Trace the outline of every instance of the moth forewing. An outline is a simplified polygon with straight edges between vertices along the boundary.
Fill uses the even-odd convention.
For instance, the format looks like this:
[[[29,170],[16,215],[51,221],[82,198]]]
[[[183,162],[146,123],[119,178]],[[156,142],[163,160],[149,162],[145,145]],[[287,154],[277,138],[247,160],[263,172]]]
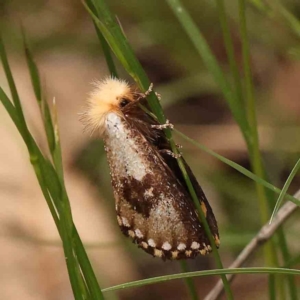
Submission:
[[[100,95],[96,94],[97,104],[101,105],[101,99],[105,96],[105,105],[112,108],[105,111],[103,115],[98,116],[101,120],[101,129],[111,173],[112,184],[116,203],[117,221],[123,233],[128,236],[144,250],[152,255],[166,259],[173,259],[192,258],[199,254],[203,255],[211,251],[210,243],[202,225],[198,218],[196,210],[188,192],[175,159],[165,154],[164,150],[170,150],[170,146],[162,131],[150,126],[157,122],[147,115],[139,106],[138,100],[134,98],[134,93],[128,94],[130,90],[124,88],[124,81],[121,86],[114,91],[109,87],[112,106],[108,105],[108,92],[104,93],[106,86],[99,87]],[[212,232],[218,246],[219,238],[217,224],[210,206],[195,178],[187,165],[188,172],[191,173],[192,182]],[[93,121],[94,128],[97,123],[96,117]],[[116,79],[112,79],[114,84],[118,84]],[[128,99],[125,105],[124,99]]]

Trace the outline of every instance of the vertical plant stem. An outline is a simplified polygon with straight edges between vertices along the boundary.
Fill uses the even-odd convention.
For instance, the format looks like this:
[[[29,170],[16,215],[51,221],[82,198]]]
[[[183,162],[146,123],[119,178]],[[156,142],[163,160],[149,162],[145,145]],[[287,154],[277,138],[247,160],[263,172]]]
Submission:
[[[223,35],[223,39],[228,59],[231,72],[233,75],[235,87],[235,92],[237,99],[242,105],[243,103],[243,94],[241,81],[237,63],[235,57],[234,44],[231,35],[225,8],[224,1],[225,0],[216,0],[219,14],[219,18]]]
[[[20,100],[14,80],[9,65],[6,52],[2,39],[1,32],[0,34],[0,55],[2,63],[2,64],[10,89],[16,112],[17,117],[19,120],[20,129],[22,133],[22,135],[28,148],[30,149],[29,153],[32,153],[29,155],[33,155],[32,147],[31,142],[30,136],[26,123],[23,113]],[[33,156],[29,158],[32,160],[37,159],[35,158],[37,157]]]
[[[117,70],[113,61],[113,57],[112,57],[110,49],[107,43],[97,26],[95,24],[95,28],[98,38],[100,41],[106,61],[109,71],[112,77],[118,78]]]
[[[194,281],[193,282],[192,278],[185,278],[185,282],[190,295],[190,299],[194,300],[198,300],[199,299],[198,297],[197,290],[195,286]],[[181,268],[182,272],[184,272],[185,273],[190,271],[186,261],[182,260],[180,263]]]
[[[240,27],[241,33],[243,53],[243,60],[245,81],[246,99],[246,109],[247,117],[251,131],[251,137],[249,141],[249,153],[254,173],[258,176],[264,178],[265,176],[264,170],[262,164],[260,152],[259,147],[259,143],[257,127],[255,98],[253,90],[252,73],[251,75],[250,59],[249,46],[246,22],[246,15],[245,0],[239,0]],[[259,200],[259,205],[261,220],[262,224],[264,224],[269,220],[269,215],[268,200],[264,188],[260,185],[256,184],[256,188]],[[267,243],[264,249],[265,253],[265,261],[268,266],[272,266],[276,265],[276,254],[274,249],[270,243]]]
[[[292,275],[286,275],[286,278],[289,292],[289,296],[291,300],[296,300],[298,299],[297,284],[294,276]],[[289,250],[285,239],[283,239],[283,241],[281,243],[281,251],[284,263],[284,264],[288,263],[291,257],[290,252]],[[280,227],[280,231],[281,235],[285,235],[284,234],[282,227]]]
[[[245,0],[239,0],[239,4],[240,26],[242,42],[244,74],[245,78],[246,102],[246,111],[249,124],[251,131],[251,138],[249,141],[249,150],[250,158],[253,170],[256,175],[264,179],[266,175],[263,165],[259,148],[259,140],[257,128],[256,107],[255,98],[253,88],[250,59],[250,50],[247,30],[246,11]],[[261,219],[261,223],[264,224],[268,221],[270,211],[269,210],[272,200],[268,196],[264,187],[256,183],[256,188],[259,201],[259,207]],[[266,266],[278,266],[276,248],[274,243],[271,239],[264,247],[264,255]],[[274,280],[270,280],[270,290],[273,288],[278,287],[280,294],[283,294],[283,289],[284,287],[281,281],[275,276]],[[282,251],[286,243],[282,229],[278,230],[279,243]],[[278,284],[276,285],[272,284],[277,278]],[[271,291],[270,295],[276,293]]]
[[[276,291],[275,286],[276,282],[275,278],[275,274],[270,274],[268,279],[269,289],[269,300],[276,300]]]
[[[73,223],[70,205],[63,181],[62,164],[56,165],[57,170],[52,166],[51,162],[44,158],[28,129],[21,105],[20,100],[12,74],[9,65],[3,42],[0,36],[0,55],[13,98],[14,106],[0,87],[0,95],[1,101],[14,122],[22,137],[28,149],[31,163],[35,172],[42,191],[46,200],[60,235],[62,239],[64,252],[66,259],[66,263],[74,296],[76,300],[86,299],[90,299],[92,294],[92,299],[103,299],[99,285],[97,293],[90,294],[76,257],[74,250],[74,240],[81,239],[77,236],[73,237]],[[40,108],[41,98],[41,92],[38,71],[24,40],[26,51],[26,56],[33,86]],[[90,274],[93,273],[92,268],[85,268]],[[52,120],[45,119],[45,122],[49,122]],[[83,246],[81,251],[85,252]],[[41,108],[41,113],[45,112]],[[58,139],[56,144],[60,144]],[[60,154],[58,157],[61,161]],[[47,140],[51,136],[47,136]]]
[[[117,70],[108,44],[103,36],[101,32],[93,20],[94,28],[95,26],[96,33],[101,45],[106,62],[108,68],[111,76],[117,78],[118,78]],[[96,15],[98,15],[95,7],[91,0],[86,0],[86,2],[91,11]]]
[[[244,108],[241,102],[233,91],[229,83],[217,61],[209,47],[204,37],[195,23],[185,8],[182,4],[180,0],[166,0],[170,7],[173,11],[176,16],[198,52],[207,68],[213,76],[215,80],[220,87],[223,94],[229,106],[234,118],[238,124],[244,137],[246,142],[248,142],[250,131],[245,113]]]
[[[216,80],[220,85],[223,92],[233,112],[234,116],[241,128],[245,138],[248,134],[247,124],[243,115],[243,111],[241,103],[237,99],[232,91],[230,86],[224,76],[216,60],[212,54],[205,40],[199,31],[196,25],[188,13],[179,0],[165,0],[169,5],[186,31],[197,50],[203,58],[208,68],[214,76]],[[211,234],[209,234],[210,242],[212,246],[215,260],[218,267],[223,268],[221,260],[214,243]],[[233,299],[232,291],[226,276],[221,276],[228,299]],[[199,202],[194,201],[194,203],[197,208],[198,212],[202,219],[205,218],[201,209]],[[188,189],[194,200],[196,195],[191,184],[187,182]],[[204,227],[206,232],[210,232],[209,225],[205,222],[203,222]],[[182,162],[179,158],[178,163],[181,168]],[[183,174],[185,176],[184,171]]]

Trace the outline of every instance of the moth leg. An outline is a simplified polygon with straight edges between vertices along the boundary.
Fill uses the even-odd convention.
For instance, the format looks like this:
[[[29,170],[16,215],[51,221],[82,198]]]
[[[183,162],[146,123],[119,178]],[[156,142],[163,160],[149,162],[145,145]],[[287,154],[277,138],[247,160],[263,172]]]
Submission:
[[[161,100],[161,95],[159,93],[155,92],[155,94],[159,101]]]
[[[141,99],[145,99],[153,90],[153,85],[154,87],[153,83],[151,83],[148,89],[145,93],[138,93],[138,94],[140,98]],[[155,92],[156,97],[157,95],[158,100],[161,100],[161,95],[159,93]]]
[[[158,151],[161,153],[166,154],[171,156],[176,159],[180,158],[182,155],[181,153],[176,154],[171,151],[172,150],[166,149],[162,149]]]
[[[144,94],[144,97],[147,97],[153,90],[153,85],[154,87],[153,83],[151,83],[148,89]]]
[[[165,124],[155,125],[151,125],[151,128],[159,129],[162,130],[168,128],[173,129],[174,127],[175,126],[168,121],[170,120],[166,120],[166,123]]]

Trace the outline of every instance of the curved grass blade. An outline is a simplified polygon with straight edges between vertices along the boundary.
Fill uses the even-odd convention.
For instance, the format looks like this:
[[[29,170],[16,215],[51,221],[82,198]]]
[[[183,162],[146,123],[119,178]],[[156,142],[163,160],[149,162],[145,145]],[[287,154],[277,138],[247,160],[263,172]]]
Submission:
[[[115,65],[113,59],[109,46],[102,34],[95,23],[95,21],[93,21],[96,32],[97,35],[100,42],[107,65],[108,68],[111,76],[117,78],[118,78],[117,70]],[[86,2],[90,10],[96,15],[97,15],[97,13],[96,9],[91,0],[86,0]]]
[[[232,112],[234,118],[239,125],[247,143],[249,142],[249,137],[250,131],[246,116],[241,101],[233,91],[231,87],[219,65],[216,59],[210,49],[205,39],[197,26],[190,16],[185,8],[182,4],[180,0],[166,0],[166,1],[174,13],[178,20],[185,30],[191,41],[194,45],[199,54],[202,58],[204,63],[220,87],[223,94]]]
[[[276,204],[271,217],[269,223],[272,223],[273,219],[278,211],[286,195],[288,189],[293,179],[297,173],[300,167],[300,159],[298,159],[298,160],[291,172],[286,181],[282,189],[276,202]]]
[[[148,285],[165,282],[167,281],[180,279],[194,277],[214,276],[224,274],[222,275],[229,274],[277,274],[296,275],[300,276],[300,270],[294,269],[279,268],[261,267],[251,267],[247,268],[227,269],[217,269],[213,270],[199,271],[184,273],[175,274],[162,276],[141,280],[130,282],[103,289],[102,292],[107,292],[136,287]]]
[[[68,199],[64,189],[60,189],[60,181],[58,176],[57,180],[54,180],[58,175],[49,161],[45,159],[28,130],[17,91],[8,62],[3,42],[0,36],[0,55],[9,84],[15,105],[15,107],[0,87],[0,99],[9,114],[14,122],[27,146],[30,155],[30,159],[36,174],[39,183],[59,232],[62,238],[64,251],[67,259],[67,265],[71,284],[75,299],[85,299],[89,297],[89,291],[85,286],[85,281],[82,277],[82,274],[75,255],[73,251],[73,240],[80,239],[78,235],[72,238],[73,226],[72,217]],[[103,299],[101,291],[95,278],[91,280],[98,286],[96,293],[92,293],[94,299]],[[85,263],[87,259],[78,255],[78,259],[81,260],[81,264]],[[80,250],[85,251],[83,247],[79,244],[78,248],[82,247]],[[89,276],[87,280],[93,276]],[[89,289],[94,291],[95,289]]]
[[[16,113],[18,120],[19,127],[17,128],[23,133],[21,134],[25,142],[27,147],[31,150],[32,153],[32,147],[28,129],[27,126],[24,116],[20,100],[14,80],[12,74],[8,61],[6,52],[2,37],[0,32],[0,56],[2,63],[3,68],[9,85]]]
[[[53,152],[55,151],[55,145],[54,130],[50,112],[48,104],[44,97],[42,95],[42,91],[39,73],[38,69],[31,52],[25,34],[24,30],[22,30],[23,40],[23,44],[26,60],[30,75],[32,85],[35,95],[37,102],[39,106],[43,121],[46,133],[47,140],[51,155],[53,156]]]
[[[281,190],[266,181],[245,168],[234,162],[230,160],[211,150],[205,146],[194,140],[190,138],[181,132],[176,129],[173,129],[173,131],[186,140],[200,149],[213,156],[224,163],[228,165],[249,178],[258,183],[264,186],[270,190],[280,195],[281,191]],[[286,198],[297,205],[300,206],[300,200],[288,194],[286,194]]]

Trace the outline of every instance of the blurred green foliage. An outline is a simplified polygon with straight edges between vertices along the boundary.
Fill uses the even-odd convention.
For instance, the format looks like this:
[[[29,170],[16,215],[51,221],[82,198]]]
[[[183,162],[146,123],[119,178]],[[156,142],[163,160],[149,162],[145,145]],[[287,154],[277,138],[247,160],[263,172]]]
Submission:
[[[222,126],[233,125],[233,119],[220,91],[188,37],[169,8],[165,1],[109,0],[108,4],[119,20],[130,43],[158,92],[162,94],[162,105],[174,125],[189,125],[197,130],[194,139],[199,139],[214,126],[216,135],[205,139],[217,147],[217,151],[249,169],[250,165],[244,144],[237,143],[238,149],[231,145],[226,132],[222,131]],[[275,74],[291,65],[296,65],[300,57],[299,31],[300,5],[298,0],[275,1],[248,0],[247,7],[248,26],[251,49],[251,63],[257,106],[258,123],[269,128],[269,135],[263,134],[262,145],[268,138],[268,147],[262,147],[262,154],[270,182],[281,188],[298,157],[300,141],[298,136],[299,126],[299,113],[283,99],[279,102],[275,100],[274,90]],[[25,28],[35,57],[57,52],[75,53],[90,59],[102,57],[101,49],[89,17],[79,1],[65,1],[61,2],[38,0],[21,1],[15,0],[2,0],[0,4],[1,28],[10,55],[18,55],[22,52],[21,23]],[[253,182],[218,162],[213,161],[184,143],[184,153],[200,181],[204,183],[204,189],[215,191],[207,194],[213,198],[213,206],[219,206],[219,221],[223,243],[220,251],[224,253],[236,253],[241,250],[250,238],[260,227],[257,214],[258,206]],[[203,1],[185,0],[184,4],[206,39],[229,81],[233,81],[229,69],[215,2],[210,0]],[[93,141],[79,154],[73,163],[99,187],[99,192],[113,202],[106,163],[98,141]],[[233,38],[235,56],[239,69],[242,70],[242,56],[241,41],[238,28],[238,16],[237,1],[225,1],[231,33]],[[296,229],[286,230],[293,255],[298,252],[297,243],[289,237]],[[298,189],[300,181],[298,175],[291,184],[290,193]],[[229,143],[228,148],[218,150],[217,140],[223,145]],[[129,79],[118,63],[117,64],[121,76]],[[140,256],[140,251],[133,251],[134,255]],[[291,220],[288,228],[295,226]],[[104,75],[99,73],[99,78]]]

